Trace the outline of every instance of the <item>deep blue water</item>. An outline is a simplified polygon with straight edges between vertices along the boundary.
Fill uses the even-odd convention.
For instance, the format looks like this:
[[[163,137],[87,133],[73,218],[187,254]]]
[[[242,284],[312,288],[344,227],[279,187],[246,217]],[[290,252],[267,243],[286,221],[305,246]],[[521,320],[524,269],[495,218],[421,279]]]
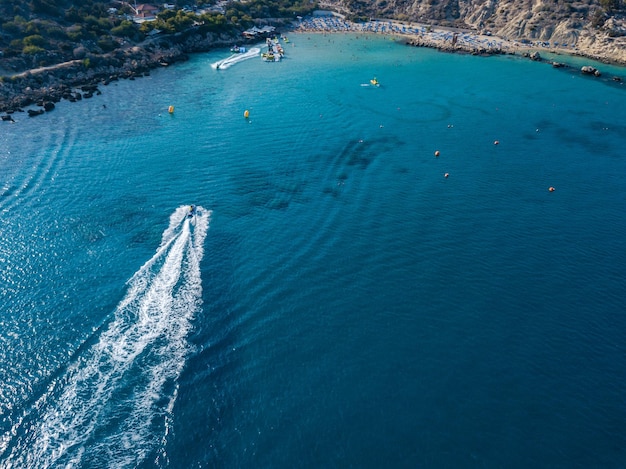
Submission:
[[[45,467],[340,467],[621,468],[626,464],[626,178],[626,90],[622,87],[516,57],[480,58],[406,47],[385,37],[292,34],[283,62],[270,64],[254,58],[217,71],[210,65],[230,54],[224,50],[194,56],[189,62],[153,72],[149,77],[102,86],[103,95],[76,103],[61,102],[53,112],[31,119],[19,114],[0,129],[0,468]],[[185,217],[189,203],[201,206],[194,218]],[[368,86],[375,75],[382,86]]]

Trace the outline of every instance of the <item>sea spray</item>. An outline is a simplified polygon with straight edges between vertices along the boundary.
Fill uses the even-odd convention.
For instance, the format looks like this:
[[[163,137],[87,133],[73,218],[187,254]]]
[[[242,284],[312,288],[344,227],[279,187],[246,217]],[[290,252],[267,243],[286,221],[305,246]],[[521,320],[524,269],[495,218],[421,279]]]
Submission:
[[[97,461],[104,467],[134,467],[155,451],[158,441],[150,436],[157,426],[163,426],[161,433],[166,434],[167,419],[176,398],[176,383],[190,349],[187,339],[193,317],[200,307],[202,290],[199,264],[203,256],[203,246],[211,213],[199,207],[193,217],[187,217],[187,207],[179,207],[170,218],[170,224],[163,234],[162,243],[152,258],[129,280],[127,293],[116,309],[110,321],[96,337],[91,338],[93,345],[81,349],[64,371],[11,430],[13,437],[5,451],[3,467],[52,467],[81,465],[88,461]]]

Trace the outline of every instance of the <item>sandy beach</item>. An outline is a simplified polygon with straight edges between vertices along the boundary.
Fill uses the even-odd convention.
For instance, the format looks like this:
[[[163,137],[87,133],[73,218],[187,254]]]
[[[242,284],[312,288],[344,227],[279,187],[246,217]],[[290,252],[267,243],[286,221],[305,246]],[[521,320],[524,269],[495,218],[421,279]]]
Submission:
[[[546,61],[556,66],[569,66],[555,61],[555,56],[577,56],[601,62],[623,66],[626,62],[626,53],[621,41],[615,41],[611,49],[602,46],[601,41],[589,43],[589,38],[571,44],[543,41],[519,41],[486,33],[482,34],[475,31],[384,19],[373,19],[360,23],[349,21],[341,14],[329,11],[317,11],[313,16],[297,19],[288,29],[299,32],[328,34],[347,33],[381,34],[404,40],[406,44],[418,47],[426,47],[448,52],[481,55],[507,54],[525,56],[533,60]],[[13,111],[40,101],[57,101],[63,97],[68,97],[71,89],[85,84],[94,85],[109,82],[113,74],[126,78],[140,76],[151,68],[187,59],[186,51],[197,52],[219,45],[213,39],[205,40],[204,48],[194,45],[191,50],[183,45],[154,51],[140,46],[126,48],[123,66],[113,65],[114,72],[108,65],[86,71],[71,69],[82,62],[76,60],[30,70],[12,75],[14,82],[6,82],[3,90],[0,86],[0,111]],[[37,75],[48,74],[46,86],[41,87],[37,80]],[[605,79],[624,83],[624,77],[612,75]],[[592,66],[586,73],[595,74],[597,78],[603,74]],[[226,44],[232,41],[221,39]]]
[[[544,41],[524,41],[512,40],[488,34],[481,34],[467,30],[441,27],[410,22],[401,22],[384,19],[374,19],[361,23],[356,23],[346,20],[342,15],[329,11],[319,13],[311,17],[304,18],[295,24],[295,30],[304,32],[337,33],[345,32],[387,34],[405,38],[408,44],[416,46],[435,48],[443,51],[472,53],[477,55],[510,54],[532,56],[538,59],[542,51],[547,53],[587,57],[594,60],[617,63],[621,64],[619,60],[609,61],[580,50],[576,44],[572,44]]]

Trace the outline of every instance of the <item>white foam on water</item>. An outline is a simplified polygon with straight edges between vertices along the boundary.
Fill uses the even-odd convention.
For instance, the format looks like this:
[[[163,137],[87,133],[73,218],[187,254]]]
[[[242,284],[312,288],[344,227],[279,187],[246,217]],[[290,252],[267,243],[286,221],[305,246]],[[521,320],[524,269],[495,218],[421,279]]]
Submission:
[[[250,58],[259,57],[261,49],[258,47],[253,47],[248,51],[244,53],[237,53],[230,56],[225,59],[220,60],[211,64],[212,68],[221,70],[226,69],[233,65],[242,61],[250,59]]]
[[[93,461],[104,467],[134,467],[165,445],[177,391],[177,380],[184,367],[190,348],[187,338],[192,326],[191,321],[201,305],[202,292],[200,262],[203,256],[203,245],[209,226],[210,212],[198,207],[194,217],[188,218],[188,205],[174,211],[157,252],[128,282],[127,294],[117,307],[110,322],[93,345],[80,352],[64,373],[50,385],[48,389],[5,437],[12,440],[8,454],[0,454],[0,467],[79,467]],[[164,436],[155,438],[155,429]]]

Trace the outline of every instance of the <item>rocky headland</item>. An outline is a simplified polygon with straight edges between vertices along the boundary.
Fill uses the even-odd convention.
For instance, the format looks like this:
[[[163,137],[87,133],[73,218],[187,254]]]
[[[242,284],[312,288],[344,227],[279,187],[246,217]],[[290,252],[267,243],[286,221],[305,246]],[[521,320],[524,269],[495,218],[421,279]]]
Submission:
[[[36,105],[40,108],[28,114],[36,115],[45,110],[54,109],[54,104],[62,99],[73,101],[91,97],[100,93],[100,87],[120,79],[135,79],[149,74],[152,69],[168,66],[175,63],[188,60],[190,53],[207,51],[213,48],[231,45],[235,39],[229,36],[189,34],[184,36],[166,37],[147,41],[105,54],[95,55],[77,51],[77,58],[54,65],[32,69],[5,77],[0,84],[0,112],[5,112],[8,116],[29,106]],[[239,35],[236,39],[241,43]],[[11,120],[7,116],[3,120]]]
[[[324,0],[318,4],[343,23],[342,30],[377,32],[370,28],[373,22],[389,24],[384,33],[405,36],[408,45],[436,48],[443,51],[470,53],[478,55],[505,54],[518,54],[543,62],[542,52],[576,55],[607,63],[626,65],[626,17],[619,1],[613,0],[589,0],[577,2],[538,0],[443,0],[439,1],[405,0],[375,1],[364,3],[351,0]],[[72,101],[88,98],[101,92],[100,87],[119,79],[133,79],[149,74],[150,70],[188,59],[189,54],[245,42],[241,34],[243,29],[229,28],[228,33],[205,32],[193,26],[182,32],[152,35],[137,41],[126,39],[124,45],[109,52],[94,53],[93,48],[77,45],[66,60],[47,59],[51,64],[34,68],[13,58],[10,62],[0,54],[0,112],[4,113],[2,120],[13,120],[12,114],[30,106],[29,114],[33,116],[54,109],[54,104],[63,98]],[[333,23],[306,19],[298,21],[283,20],[263,21],[276,25],[283,30],[293,28],[301,30],[333,32]],[[579,72],[601,78],[601,71],[588,65]],[[621,81],[620,77],[603,77],[608,80]],[[560,67],[564,64],[552,61],[553,66]]]

